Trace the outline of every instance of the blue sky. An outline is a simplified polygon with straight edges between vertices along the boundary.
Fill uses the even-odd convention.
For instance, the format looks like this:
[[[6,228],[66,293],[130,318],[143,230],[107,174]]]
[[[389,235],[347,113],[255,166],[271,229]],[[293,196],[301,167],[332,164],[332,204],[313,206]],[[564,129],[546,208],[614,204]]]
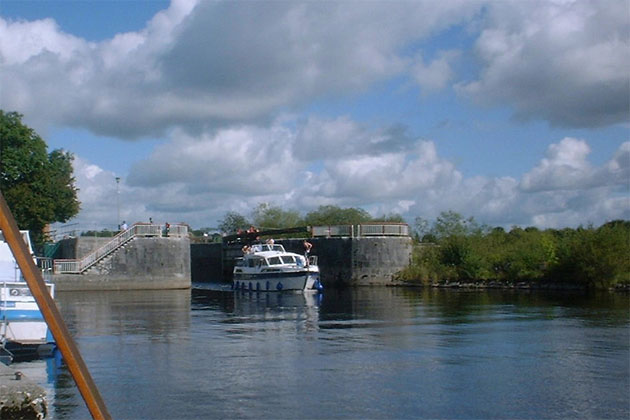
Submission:
[[[112,227],[117,223],[115,176],[121,177],[121,218],[131,222],[147,220],[186,222],[194,227],[215,226],[228,210],[247,215],[262,201],[305,213],[325,204],[363,208],[375,215],[399,213],[412,223],[417,216],[432,220],[442,211],[453,210],[491,225],[561,227],[630,218],[630,7],[626,1],[369,1],[287,2],[215,1],[4,1],[0,5],[0,109],[20,112],[52,148],[63,148],[75,154],[75,173],[83,210],[71,223]]]

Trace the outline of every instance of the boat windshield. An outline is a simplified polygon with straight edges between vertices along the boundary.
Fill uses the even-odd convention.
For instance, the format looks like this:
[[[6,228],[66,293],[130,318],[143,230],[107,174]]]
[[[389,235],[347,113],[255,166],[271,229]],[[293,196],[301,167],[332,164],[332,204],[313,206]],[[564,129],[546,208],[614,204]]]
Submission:
[[[290,255],[285,255],[287,256],[281,256],[282,262],[285,264],[294,264],[295,262],[295,261],[294,257]]]
[[[278,265],[282,264],[280,257],[272,257],[268,259],[269,266],[270,265]]]
[[[272,244],[257,244],[252,246],[252,250],[255,252],[273,251],[280,252],[285,252],[285,250],[283,246],[278,244],[270,245]]]

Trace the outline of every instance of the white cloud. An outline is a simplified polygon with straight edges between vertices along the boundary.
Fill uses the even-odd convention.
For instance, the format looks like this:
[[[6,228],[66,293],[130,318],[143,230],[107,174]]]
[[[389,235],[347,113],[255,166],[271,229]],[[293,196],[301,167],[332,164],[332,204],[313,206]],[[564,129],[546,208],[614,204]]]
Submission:
[[[174,1],[168,9],[157,14],[142,31],[121,34],[99,43],[89,43],[62,32],[53,21],[13,22],[0,19],[0,60],[2,64],[0,106],[4,109],[18,110],[41,132],[50,124],[84,127],[97,134],[125,138],[161,135],[176,126],[198,131],[207,126],[215,127],[274,119],[279,110],[301,105],[324,94],[339,94],[365,90],[374,83],[404,73],[408,68],[408,61],[400,52],[405,46],[469,17],[480,7],[478,3],[455,0],[447,2],[370,2],[358,4],[354,2],[209,2]]]
[[[451,63],[460,55],[458,51],[442,51],[439,56],[429,63],[425,63],[421,55],[417,58],[410,71],[412,77],[425,93],[430,93],[445,88],[449,82],[453,79],[455,74],[451,67]]]
[[[489,7],[488,18],[475,46],[482,64],[482,70],[479,79],[459,86],[460,91],[483,103],[512,105],[518,118],[541,118],[557,125],[575,127],[596,127],[628,121],[628,111],[630,107],[630,29],[628,23],[628,4],[625,0],[589,1],[508,2],[492,2]]]
[[[139,31],[121,34],[96,44],[65,33],[50,19],[29,22],[0,19],[0,108],[25,113],[25,121],[41,133],[47,125],[82,127],[93,133],[127,139],[153,136],[168,139],[145,160],[136,163],[116,194],[113,174],[79,158],[74,163],[85,220],[110,220],[115,224],[114,199],[120,199],[121,218],[128,220],[185,220],[195,226],[213,224],[227,209],[246,213],[261,200],[306,212],[324,204],[363,207],[377,214],[399,211],[412,218],[418,215],[431,218],[448,209],[498,223],[549,226],[601,221],[629,216],[630,142],[625,142],[607,164],[596,166],[589,161],[591,146],[587,141],[568,137],[549,147],[546,155],[521,177],[465,177],[453,162],[439,155],[435,142],[416,139],[399,125],[376,128],[347,116],[326,117],[285,116],[311,101],[354,94],[394,80],[419,84],[423,93],[435,92],[458,80],[457,91],[491,105],[508,104],[520,118],[540,118],[562,126],[592,127],[628,121],[630,51],[626,1],[474,2],[466,1],[360,2],[203,2],[176,0]],[[472,79],[455,71],[468,56],[453,49],[420,56],[419,51],[431,51],[433,37],[466,25],[475,41],[482,72]]]
[[[128,138],[160,136],[175,126],[198,132],[204,128],[274,120],[277,113],[322,97],[364,91],[379,82],[406,75],[429,94],[466,75],[456,75],[451,65],[458,54],[453,50],[439,52],[427,61],[413,51],[432,36],[455,26],[470,23],[471,33],[481,27],[476,47],[483,68],[477,81],[458,83],[458,90],[486,103],[511,105],[519,118],[543,118],[555,124],[571,126],[597,126],[628,121],[630,49],[625,1],[509,2],[434,1],[394,2],[205,2],[178,0],[154,17],[143,30],[118,35],[95,44],[62,32],[51,18],[31,22],[0,20],[1,108],[20,111],[41,132],[50,124],[82,127],[100,135]]]
[[[511,177],[465,177],[452,162],[440,156],[433,141],[407,139],[405,148],[393,153],[349,147],[342,154],[331,152],[312,160],[296,158],[292,152],[303,139],[303,127],[287,117],[266,128],[251,126],[218,130],[195,138],[182,131],[173,132],[170,142],[157,148],[147,160],[136,165],[120,186],[120,196],[116,197],[114,175],[79,159],[74,163],[82,204],[81,220],[114,220],[113,199],[120,198],[121,218],[131,222],[139,220],[183,221],[197,227],[214,225],[229,209],[247,216],[258,203],[267,202],[304,213],[326,204],[365,208],[375,216],[398,211],[411,222],[417,215],[432,220],[443,211],[452,210],[494,225],[513,226],[564,227],[630,217],[630,142],[623,143],[609,161],[597,167],[588,161],[590,147],[585,140],[566,138],[550,146],[545,157],[519,180]],[[349,127],[359,127],[353,120],[317,119],[330,138],[335,138],[335,128],[343,138]],[[358,131],[368,137],[381,137],[381,132],[364,128]]]
[[[525,191],[531,192],[538,191],[545,191],[563,189],[575,189],[585,186],[581,184],[593,178],[593,169],[586,159],[590,152],[590,148],[585,141],[571,138],[565,138],[558,144],[554,144],[550,145],[547,153],[547,157],[541,160],[540,164],[524,176],[521,182],[521,188]]]

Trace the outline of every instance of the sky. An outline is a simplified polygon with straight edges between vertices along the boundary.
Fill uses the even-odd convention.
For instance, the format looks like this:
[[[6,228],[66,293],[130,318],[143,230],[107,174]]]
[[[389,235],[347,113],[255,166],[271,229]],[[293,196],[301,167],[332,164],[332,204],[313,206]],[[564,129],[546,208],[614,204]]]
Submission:
[[[67,223],[84,229],[113,228],[122,221],[184,222],[195,228],[216,227],[229,211],[249,217],[261,202],[306,214],[323,205],[362,208],[375,217],[400,213],[412,226],[417,217],[432,221],[443,211],[454,211],[491,226],[557,228],[597,225],[616,219],[630,220],[630,3],[626,0],[551,0],[339,1],[79,0],[0,0],[0,110],[21,112],[24,123],[36,130],[52,149],[71,151],[81,212]]]

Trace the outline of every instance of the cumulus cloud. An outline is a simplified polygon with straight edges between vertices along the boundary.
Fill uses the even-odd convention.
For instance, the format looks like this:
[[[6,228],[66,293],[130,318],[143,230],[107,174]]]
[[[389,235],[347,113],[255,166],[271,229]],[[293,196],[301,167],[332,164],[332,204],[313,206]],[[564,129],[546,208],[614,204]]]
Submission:
[[[571,1],[538,2],[493,2],[488,9],[487,21],[476,43],[476,49],[482,68],[479,78],[469,83],[459,83],[459,90],[480,102],[490,104],[506,104],[513,107],[518,118],[528,119],[541,118],[555,125],[573,127],[596,127],[628,121],[628,111],[630,107],[630,27],[628,23],[628,3],[622,0],[592,1]]]
[[[461,54],[457,51],[442,51],[437,58],[426,64],[420,55],[411,67],[410,72],[412,78],[421,88],[423,92],[430,93],[445,88],[450,81],[454,78],[455,74],[451,67],[451,63]]]
[[[25,113],[25,120],[40,133],[47,126],[77,126],[95,134],[126,139],[154,136],[165,140],[144,160],[135,163],[116,191],[113,174],[79,158],[74,163],[83,209],[81,217],[90,220],[114,220],[113,200],[120,200],[121,219],[182,221],[198,226],[211,224],[229,209],[245,214],[260,201],[307,211],[324,204],[364,207],[376,214],[399,212],[411,219],[416,216],[433,218],[446,209],[497,223],[548,226],[602,221],[629,216],[630,143],[624,143],[605,165],[593,165],[589,159],[592,140],[560,137],[531,169],[519,177],[465,177],[455,164],[439,154],[436,142],[411,136],[403,125],[391,124],[376,128],[346,115],[323,117],[300,114],[303,105],[331,98],[345,98],[383,84],[418,85],[423,94],[435,92],[455,82],[458,92],[490,105],[508,105],[518,118],[546,120],[559,126],[594,127],[627,122],[630,105],[630,28],[627,24],[627,5],[623,0],[524,2],[419,1],[407,2],[248,2],[173,0],[168,8],[156,14],[142,30],[120,34],[101,42],[90,42],[63,32],[53,20],[15,21],[0,18],[0,108]],[[456,71],[471,65],[461,50],[425,48],[435,35],[447,37],[453,27],[474,39],[480,72],[471,78]]]
[[[472,34],[480,30],[476,46],[482,70],[477,80],[457,83],[458,91],[488,104],[510,104],[520,118],[541,118],[560,125],[579,127],[601,126],[628,120],[630,50],[626,3],[622,1],[482,2],[456,0],[437,2],[351,2],[246,2],[175,0],[139,31],[119,34],[103,42],[89,42],[63,32],[51,18],[31,22],[0,19],[1,108],[21,111],[40,130],[51,124],[81,127],[100,135],[133,138],[162,135],[174,126],[201,133],[204,128],[273,121],[279,111],[300,106],[323,96],[365,91],[378,82],[402,76],[418,84],[426,94],[443,88],[460,77],[451,66],[460,53],[452,49],[438,52],[428,60],[414,50],[430,37],[458,25],[469,25]]]
[[[588,162],[587,158],[591,151],[586,141],[572,138],[565,138],[559,143],[550,145],[547,152],[547,157],[543,158],[537,166],[523,176],[519,187],[524,191],[529,192],[567,190],[583,190],[587,188],[610,187],[628,187],[630,182],[630,142],[623,143],[609,162],[597,169]]]
[[[361,124],[347,116],[343,116],[332,119],[323,119],[312,116],[297,123],[296,141],[292,145],[293,152],[296,157],[302,160],[332,159],[336,156],[340,158],[357,155],[372,155],[376,154],[406,151],[411,149],[415,140],[407,132],[406,127],[399,125],[391,126],[376,130]]]
[[[359,8],[355,2],[202,2],[178,0],[157,15],[140,31],[121,34],[99,43],[90,43],[66,34],[50,19],[30,22],[0,20],[0,61],[3,65],[0,82],[4,88],[0,103],[3,108],[20,110],[39,128],[47,124],[81,126],[101,135],[132,138],[163,135],[169,128],[180,127],[200,133],[204,128],[274,120],[277,110],[302,104],[322,95],[362,91],[372,84],[407,71],[408,61],[400,52],[406,45],[467,18],[481,7],[476,3],[457,0],[446,2],[362,3]]]
[[[311,157],[307,154],[299,157],[291,151],[299,147],[309,123],[283,117],[268,127],[250,125],[213,131],[196,138],[182,131],[172,132],[170,141],[156,149],[146,160],[135,165],[127,178],[122,180],[120,187],[121,218],[130,221],[153,219],[157,221],[184,221],[194,226],[213,226],[229,209],[247,216],[258,203],[265,202],[304,213],[328,204],[365,208],[375,216],[397,212],[411,222],[418,216],[433,220],[441,211],[452,210],[492,225],[554,227],[574,226],[591,222],[597,224],[613,219],[630,218],[630,197],[628,189],[630,170],[630,142],[623,143],[608,162],[598,166],[589,162],[590,145],[584,140],[565,138],[549,146],[547,152],[534,167],[518,179],[510,177],[463,176],[454,163],[439,155],[435,141],[406,138],[405,147],[386,154],[377,148],[346,147],[343,152]],[[114,175],[80,159],[74,162],[83,210],[80,217],[89,220],[114,220],[112,204],[117,197]],[[382,131],[366,129],[350,119],[317,119],[318,125],[331,138],[342,137],[349,131],[357,130],[368,138],[382,138]]]

